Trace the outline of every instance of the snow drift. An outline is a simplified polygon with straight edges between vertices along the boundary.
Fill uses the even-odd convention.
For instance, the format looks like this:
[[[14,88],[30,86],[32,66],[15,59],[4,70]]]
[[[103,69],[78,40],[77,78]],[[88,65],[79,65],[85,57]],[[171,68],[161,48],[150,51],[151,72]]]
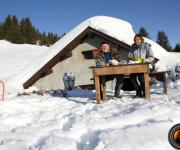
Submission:
[[[34,61],[35,58],[47,49],[47,47],[43,46],[32,45],[28,44],[13,44],[5,40],[0,40],[0,73],[0,80],[4,80],[6,82],[10,79],[14,77],[25,68]]]

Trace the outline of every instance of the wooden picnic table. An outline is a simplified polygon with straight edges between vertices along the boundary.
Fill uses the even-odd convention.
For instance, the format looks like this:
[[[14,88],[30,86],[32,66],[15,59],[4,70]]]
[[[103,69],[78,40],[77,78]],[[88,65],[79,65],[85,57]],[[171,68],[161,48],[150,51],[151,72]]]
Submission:
[[[98,105],[101,101],[100,88],[100,77],[101,75],[102,83],[102,100],[104,101],[106,98],[106,87],[105,76],[108,75],[128,74],[136,74],[140,73],[144,74],[145,90],[145,99],[150,99],[150,90],[149,73],[149,63],[139,63],[135,64],[125,64],[114,66],[107,66],[97,67],[95,66],[91,67],[95,83],[96,94],[96,98]]]

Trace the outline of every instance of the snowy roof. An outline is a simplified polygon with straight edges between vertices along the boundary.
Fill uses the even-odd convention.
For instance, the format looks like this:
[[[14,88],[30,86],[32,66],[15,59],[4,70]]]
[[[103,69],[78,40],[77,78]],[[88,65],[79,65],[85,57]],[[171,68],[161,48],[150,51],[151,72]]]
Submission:
[[[25,68],[10,82],[14,84],[14,85],[21,86],[28,80],[37,72],[50,60],[55,56],[72,41],[87,28],[90,27],[101,32],[114,38],[128,45],[130,45],[133,43],[133,39],[135,34],[132,28],[132,25],[129,23],[120,19],[104,16],[97,16],[88,19],[83,22],[76,27],[68,33],[48,49],[39,57],[30,64],[29,67]],[[151,44],[155,57],[156,57],[160,59],[165,57],[163,56],[167,56],[167,52],[160,46],[154,42],[148,39],[145,39],[145,41]]]

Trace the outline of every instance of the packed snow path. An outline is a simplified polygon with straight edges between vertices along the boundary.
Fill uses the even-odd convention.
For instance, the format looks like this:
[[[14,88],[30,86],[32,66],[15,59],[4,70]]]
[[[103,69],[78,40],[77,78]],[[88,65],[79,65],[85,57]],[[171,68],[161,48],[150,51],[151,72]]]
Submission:
[[[120,150],[118,149],[127,150],[132,150],[136,149],[141,150],[170,150],[172,149],[168,142],[168,138],[167,137],[170,127],[179,122],[180,122],[179,113],[180,115],[180,95],[178,92],[180,88],[176,86],[176,89],[170,89],[169,97],[158,94],[162,89],[155,90],[151,101],[146,101],[143,99],[133,99],[129,96],[125,95],[121,100],[110,100],[98,105],[94,101],[95,93],[91,91],[81,91],[77,90],[71,93],[68,98],[54,97],[48,94],[41,96],[34,95],[21,97],[13,96],[6,101],[0,103],[0,150],[10,150],[14,149],[23,150]]]

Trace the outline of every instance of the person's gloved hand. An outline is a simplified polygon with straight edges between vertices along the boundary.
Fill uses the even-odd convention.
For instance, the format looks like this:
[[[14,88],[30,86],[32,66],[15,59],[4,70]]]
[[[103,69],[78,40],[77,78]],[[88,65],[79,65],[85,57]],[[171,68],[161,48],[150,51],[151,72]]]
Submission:
[[[133,53],[129,52],[128,57],[130,60],[134,60],[135,59]]]
[[[147,59],[143,59],[143,63],[149,63],[151,62]]]

